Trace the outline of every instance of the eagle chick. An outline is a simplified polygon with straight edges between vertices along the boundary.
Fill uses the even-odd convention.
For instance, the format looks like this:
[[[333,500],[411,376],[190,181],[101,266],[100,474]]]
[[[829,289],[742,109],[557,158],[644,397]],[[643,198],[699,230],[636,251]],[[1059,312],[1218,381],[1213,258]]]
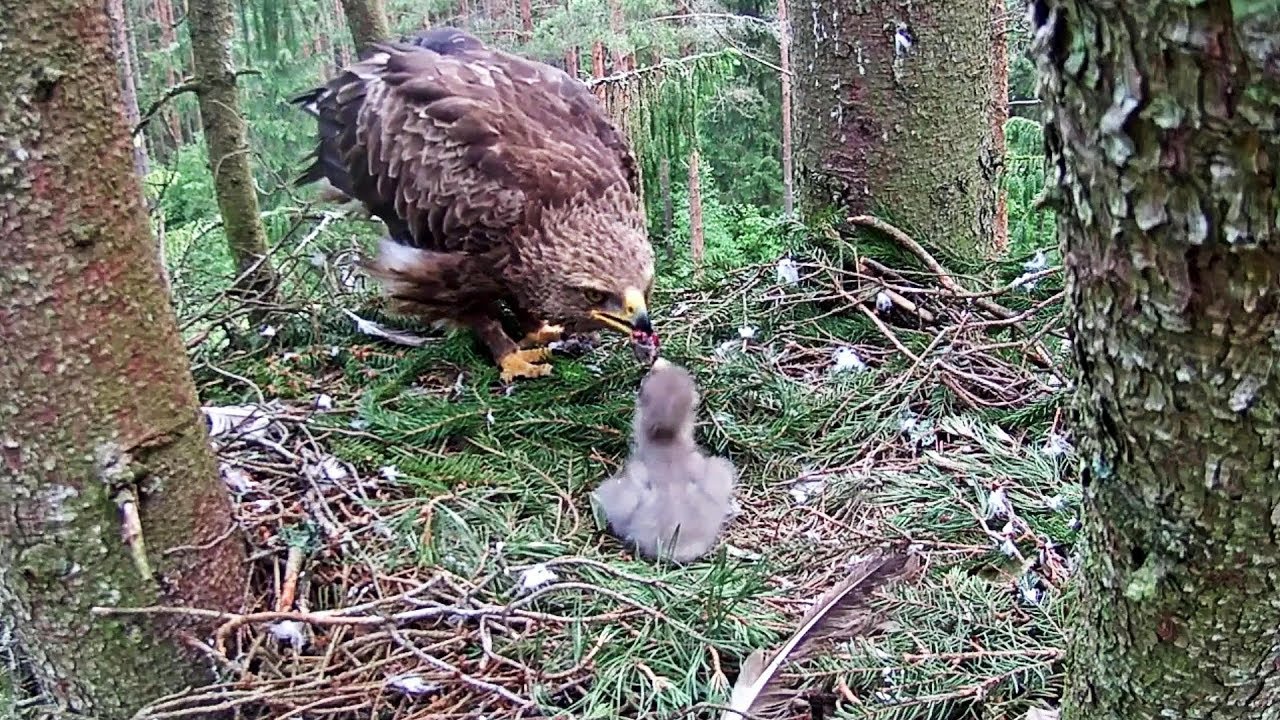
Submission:
[[[359,202],[388,226],[389,236],[364,268],[379,281],[394,310],[438,323],[470,328],[492,353],[505,381],[550,374],[547,345],[565,334],[610,329],[626,335],[636,344],[657,344],[647,310],[654,279],[654,256],[647,234],[635,157],[588,87],[559,69],[485,46],[477,38],[454,28],[436,28],[400,42],[375,45],[333,79],[295,100],[318,120],[318,148],[298,184],[320,181]],[[503,308],[512,311],[523,335],[518,341],[502,327]]]
[[[592,495],[606,516],[612,532],[650,559],[665,556],[680,564],[694,560],[712,550],[730,513],[737,470],[728,459],[706,456],[694,441],[694,420],[699,398],[691,373],[660,358],[642,383],[633,421],[634,449],[621,471],[601,484]]]

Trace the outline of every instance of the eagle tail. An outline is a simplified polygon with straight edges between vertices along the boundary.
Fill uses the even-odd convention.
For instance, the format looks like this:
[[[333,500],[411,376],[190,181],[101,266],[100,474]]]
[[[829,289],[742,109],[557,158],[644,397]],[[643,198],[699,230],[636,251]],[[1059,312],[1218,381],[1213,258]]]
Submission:
[[[384,294],[393,300],[410,303],[428,303],[437,300],[445,287],[458,285],[457,278],[446,278],[450,274],[457,274],[457,259],[448,253],[442,253],[410,246],[390,237],[384,237],[379,243],[376,255],[371,259],[362,260],[361,265],[367,274],[378,282]]]

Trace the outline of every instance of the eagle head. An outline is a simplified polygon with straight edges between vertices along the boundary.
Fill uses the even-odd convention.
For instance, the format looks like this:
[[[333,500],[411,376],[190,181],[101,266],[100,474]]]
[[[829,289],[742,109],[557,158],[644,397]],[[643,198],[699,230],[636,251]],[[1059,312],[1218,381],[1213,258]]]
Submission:
[[[565,329],[569,333],[583,333],[606,329],[629,336],[633,343],[656,345],[657,337],[652,328],[648,305],[654,282],[654,255],[636,198],[623,187],[613,186],[597,196],[543,209],[538,223],[530,224],[536,236],[515,243],[513,263],[509,267],[509,285],[519,304],[527,311]]]

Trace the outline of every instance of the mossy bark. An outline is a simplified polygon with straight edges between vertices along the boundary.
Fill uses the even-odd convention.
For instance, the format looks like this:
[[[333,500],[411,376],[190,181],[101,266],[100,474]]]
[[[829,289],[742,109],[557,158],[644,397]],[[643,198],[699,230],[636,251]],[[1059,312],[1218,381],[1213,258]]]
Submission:
[[[271,302],[274,298],[276,279],[267,255],[267,234],[261,221],[258,196],[253,180],[246,125],[238,98],[237,79],[231,46],[235,31],[233,0],[203,0],[189,4],[188,18],[199,110],[215,192],[226,238],[236,266],[238,282],[237,292],[245,301],[256,305]]]
[[[1280,245],[1276,170],[1280,165],[1280,23],[1274,11],[1250,17],[1234,14],[1231,0],[1133,0],[1121,4],[1053,0],[1033,2],[1032,14],[1046,123],[1045,140],[1052,183],[1060,188],[1058,230],[1063,245],[1080,382],[1078,431],[1085,499],[1082,598],[1070,644],[1065,720],[1160,718],[1268,718],[1280,707],[1280,661],[1275,636],[1280,624],[1280,463]]]
[[[19,644],[45,691],[70,709],[89,717],[124,718],[152,698],[204,680],[204,666],[178,639],[179,634],[207,635],[210,627],[184,619],[144,620],[92,616],[92,606],[183,604],[235,611],[242,603],[244,546],[233,533],[230,507],[210,451],[184,349],[162,282],[134,163],[102,0],[0,0],[0,82],[8,96],[0,106],[0,254],[0,556],[0,613],[13,622]],[[142,545],[123,541],[122,506],[129,498],[141,517]]]
[[[803,0],[792,5],[792,57],[797,185],[802,213],[821,214],[831,207],[848,214],[878,213],[933,245],[965,255],[987,248],[993,241],[999,159],[991,121],[992,73],[991,0],[913,0],[909,2],[877,2],[870,0]]]
[[[379,42],[384,42],[391,38],[391,27],[382,0],[341,0],[348,26],[358,53],[362,53],[369,45]]]

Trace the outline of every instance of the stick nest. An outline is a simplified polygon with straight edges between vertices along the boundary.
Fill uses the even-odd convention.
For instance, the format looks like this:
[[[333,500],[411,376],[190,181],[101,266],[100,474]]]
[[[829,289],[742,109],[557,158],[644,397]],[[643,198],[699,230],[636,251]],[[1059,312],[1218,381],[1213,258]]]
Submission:
[[[714,555],[682,569],[635,559],[598,527],[585,495],[625,457],[633,393],[641,371],[619,346],[557,362],[555,376],[507,388],[467,336],[411,336],[382,325],[352,326],[351,315],[332,311],[287,322],[264,348],[209,357],[199,375],[237,522],[253,549],[252,598],[238,614],[211,613],[220,629],[197,643],[220,677],[216,684],[152,702],[140,717],[370,718],[718,716],[741,660],[754,649],[776,647],[814,598],[835,583],[860,551],[887,543],[909,544],[926,559],[926,578],[878,597],[885,620],[874,637],[838,646],[788,671],[798,692],[794,707],[835,706],[844,717],[943,717],[984,707],[988,717],[1017,717],[1057,693],[1063,602],[1077,499],[1060,479],[1069,448],[1057,407],[1067,387],[1057,270],[1000,267],[983,279],[955,275],[902,232],[869,217],[851,223],[875,231],[856,246],[836,237],[820,252],[738,270],[693,289],[659,288],[664,356],[693,370],[703,389],[699,440],[741,468],[740,511]],[[153,608],[114,612],[203,612]]]

